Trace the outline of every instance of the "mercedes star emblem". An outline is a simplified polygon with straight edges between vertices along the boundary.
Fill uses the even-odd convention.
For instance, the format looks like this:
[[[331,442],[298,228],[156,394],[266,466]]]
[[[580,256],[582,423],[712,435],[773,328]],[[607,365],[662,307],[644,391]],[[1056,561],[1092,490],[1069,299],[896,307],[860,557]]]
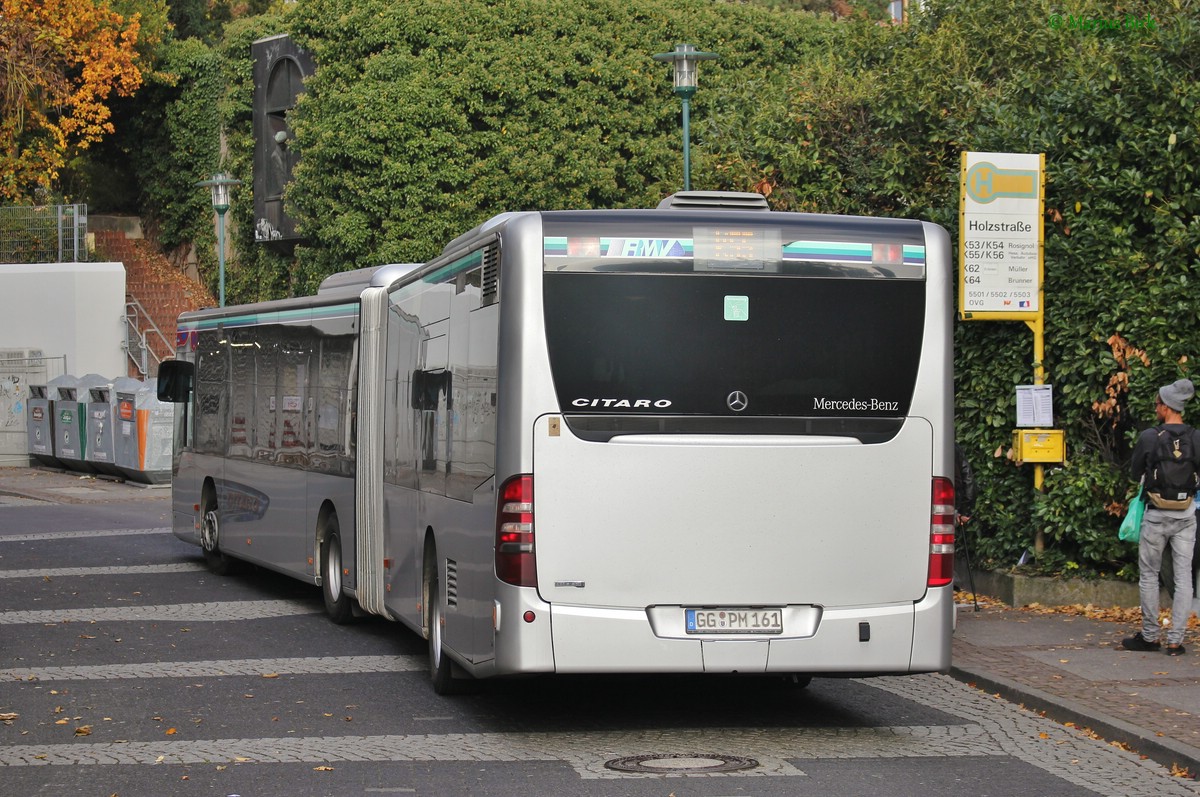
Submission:
[[[740,391],[734,391],[729,394],[727,398],[727,405],[733,412],[740,412],[746,409],[748,405],[748,398],[744,392]]]

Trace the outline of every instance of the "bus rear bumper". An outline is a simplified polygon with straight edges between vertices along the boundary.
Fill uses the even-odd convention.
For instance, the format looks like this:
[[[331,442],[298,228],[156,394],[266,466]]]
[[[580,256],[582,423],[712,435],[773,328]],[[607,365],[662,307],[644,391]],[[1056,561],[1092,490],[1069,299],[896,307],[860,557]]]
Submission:
[[[555,672],[564,673],[758,673],[869,674],[946,671],[950,663],[949,637],[945,630],[952,621],[953,601],[951,590],[930,590],[922,601],[882,606],[831,608],[822,610],[815,632],[805,636],[775,637],[757,635],[735,638],[664,637],[655,634],[646,610],[555,605],[551,608]]]

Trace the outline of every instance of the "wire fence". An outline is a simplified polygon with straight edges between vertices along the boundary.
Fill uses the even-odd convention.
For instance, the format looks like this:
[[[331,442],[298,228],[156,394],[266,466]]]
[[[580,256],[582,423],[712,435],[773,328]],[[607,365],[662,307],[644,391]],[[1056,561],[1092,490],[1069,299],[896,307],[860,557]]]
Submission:
[[[26,206],[0,207],[0,263],[47,263],[84,262],[88,260],[87,235],[87,206],[83,204],[68,205]]]

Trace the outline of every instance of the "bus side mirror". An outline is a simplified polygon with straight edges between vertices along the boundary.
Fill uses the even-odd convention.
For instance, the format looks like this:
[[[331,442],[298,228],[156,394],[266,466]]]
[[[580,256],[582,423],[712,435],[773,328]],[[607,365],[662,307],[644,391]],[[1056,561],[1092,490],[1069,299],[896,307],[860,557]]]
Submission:
[[[161,402],[186,403],[190,397],[194,367],[190,362],[178,360],[166,360],[160,364],[157,379],[157,396]]]

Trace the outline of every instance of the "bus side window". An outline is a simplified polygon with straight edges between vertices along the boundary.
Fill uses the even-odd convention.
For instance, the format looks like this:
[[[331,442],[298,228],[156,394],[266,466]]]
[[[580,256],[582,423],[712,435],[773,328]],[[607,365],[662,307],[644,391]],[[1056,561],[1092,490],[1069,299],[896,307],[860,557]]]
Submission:
[[[483,268],[479,267],[466,272],[460,273],[455,277],[455,293],[460,294],[466,291],[468,287],[475,288],[477,293],[482,288]]]
[[[199,452],[223,455],[225,447],[226,425],[228,346],[222,330],[207,330],[199,333],[198,338],[195,386],[195,449]]]
[[[419,450],[418,470],[428,473],[438,472],[439,414],[445,416],[450,401],[451,373],[447,371],[414,371],[413,376],[413,407],[417,414]],[[435,490],[442,485],[436,480],[426,480],[421,489]]]

